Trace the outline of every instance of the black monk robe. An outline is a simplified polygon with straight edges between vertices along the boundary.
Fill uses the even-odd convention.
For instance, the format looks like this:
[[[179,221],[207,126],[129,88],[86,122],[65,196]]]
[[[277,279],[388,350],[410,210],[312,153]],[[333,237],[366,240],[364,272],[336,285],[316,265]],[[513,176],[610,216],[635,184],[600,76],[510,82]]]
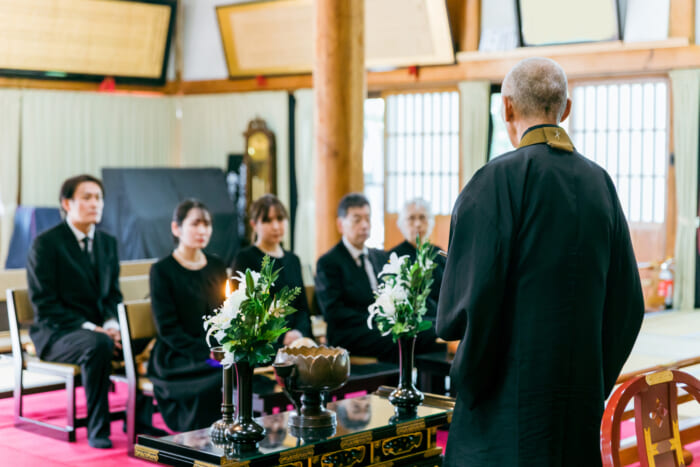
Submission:
[[[438,308],[437,335],[447,340],[461,339],[450,377],[458,395],[447,446],[445,466],[600,466],[599,428],[605,402],[640,330],[644,309],[640,283],[627,225],[611,179],[602,168],[575,151],[563,129],[550,125],[530,128],[518,149],[493,160],[477,172],[458,198],[452,214],[449,249]]]

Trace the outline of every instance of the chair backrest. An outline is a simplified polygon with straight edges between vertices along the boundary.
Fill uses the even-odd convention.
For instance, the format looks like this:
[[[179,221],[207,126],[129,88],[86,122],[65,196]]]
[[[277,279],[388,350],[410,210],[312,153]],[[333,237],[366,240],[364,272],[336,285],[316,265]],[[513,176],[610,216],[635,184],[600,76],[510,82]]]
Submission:
[[[625,411],[629,402],[634,398],[634,421],[640,467],[648,467],[685,466],[683,455],[679,427],[677,409],[678,387],[682,388],[697,401],[700,402],[700,381],[688,374],[677,370],[666,370],[633,378],[620,385],[610,398],[606,407],[601,425],[601,451],[604,467],[617,467],[621,465],[620,452],[620,425],[624,418]]]
[[[140,350],[139,347],[144,347],[146,343],[156,336],[157,332],[152,313],[150,300],[142,300],[119,304],[118,309],[118,314],[121,334],[125,365],[126,376],[134,381],[138,378],[135,359]]]
[[[153,259],[131,260],[120,261],[120,276],[122,277],[140,275],[148,275],[150,271],[151,266],[157,261],[157,258],[151,258]]]
[[[119,286],[122,293],[123,299],[124,302],[128,302],[148,299],[150,296],[150,292],[149,275],[136,275],[134,276],[119,276]]]
[[[8,269],[4,270],[0,270],[0,290],[5,290],[23,288],[27,288],[27,278],[25,269]],[[0,293],[0,303],[10,299]]]
[[[22,347],[20,330],[22,326],[26,326],[32,324],[34,319],[34,312],[33,307],[29,298],[27,289],[23,289],[19,288],[15,289],[10,288],[6,292],[8,317],[13,358],[16,364],[23,365],[24,356]]]
[[[315,293],[315,285],[309,285],[304,287],[304,292],[306,296],[310,309],[310,316],[321,316],[321,312],[318,303]]]

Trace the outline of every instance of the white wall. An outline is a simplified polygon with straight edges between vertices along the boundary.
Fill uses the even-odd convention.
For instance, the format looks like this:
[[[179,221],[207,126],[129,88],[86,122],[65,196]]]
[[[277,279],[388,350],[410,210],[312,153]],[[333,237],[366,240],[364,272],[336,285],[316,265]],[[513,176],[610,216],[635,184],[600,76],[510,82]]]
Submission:
[[[183,80],[190,81],[220,79],[227,79],[228,75],[222,43],[215,9],[217,5],[229,5],[237,3],[244,3],[250,0],[184,0],[182,4],[184,9],[183,36]]]

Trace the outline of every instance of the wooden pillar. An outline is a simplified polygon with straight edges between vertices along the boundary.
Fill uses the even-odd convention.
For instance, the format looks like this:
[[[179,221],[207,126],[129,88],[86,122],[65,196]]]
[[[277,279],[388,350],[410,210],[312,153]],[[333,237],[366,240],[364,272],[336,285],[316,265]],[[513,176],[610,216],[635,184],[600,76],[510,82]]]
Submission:
[[[696,31],[695,30],[695,0],[670,0],[670,6],[669,29],[669,37],[680,37],[687,38],[692,45],[694,43]]]
[[[320,256],[341,239],[336,227],[336,211],[338,203],[346,193],[363,190],[362,152],[363,142],[363,109],[366,86],[366,77],[364,65],[364,2],[355,0],[315,0],[315,57],[313,73],[313,83],[315,92],[314,127],[316,159],[316,253]],[[304,183],[302,173],[299,182]]]

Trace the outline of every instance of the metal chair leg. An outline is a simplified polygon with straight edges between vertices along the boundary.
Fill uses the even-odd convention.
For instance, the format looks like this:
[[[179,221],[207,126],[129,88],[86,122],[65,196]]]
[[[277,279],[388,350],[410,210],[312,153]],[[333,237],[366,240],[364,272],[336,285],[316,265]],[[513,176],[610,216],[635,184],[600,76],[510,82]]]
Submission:
[[[137,391],[135,385],[130,381],[128,385],[127,407],[126,408],[127,412],[126,416],[127,432],[127,439],[128,455],[133,456],[136,437],[135,424],[136,426],[136,395]]]
[[[66,377],[67,415],[68,433],[68,441],[72,442],[76,442],[75,428],[76,430],[76,417],[75,388],[75,376]]]

